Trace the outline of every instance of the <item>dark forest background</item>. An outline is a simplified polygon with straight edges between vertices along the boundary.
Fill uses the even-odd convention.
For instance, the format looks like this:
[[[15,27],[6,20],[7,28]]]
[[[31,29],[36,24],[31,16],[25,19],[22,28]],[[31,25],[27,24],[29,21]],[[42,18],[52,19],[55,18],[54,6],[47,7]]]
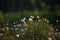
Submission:
[[[0,6],[1,10],[5,11],[3,12],[14,11],[20,11],[25,9],[30,10],[30,11],[36,9],[34,8],[38,8],[40,10],[46,9],[50,11],[53,11],[59,9],[60,5],[60,0],[0,0]],[[42,5],[43,5],[43,6],[42,7]],[[50,7],[50,8],[49,9],[49,7]]]

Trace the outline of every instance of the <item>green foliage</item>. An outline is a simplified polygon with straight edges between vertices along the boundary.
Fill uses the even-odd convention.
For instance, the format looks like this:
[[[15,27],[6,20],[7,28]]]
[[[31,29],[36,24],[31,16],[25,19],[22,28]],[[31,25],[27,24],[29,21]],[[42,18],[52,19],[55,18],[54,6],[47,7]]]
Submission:
[[[28,17],[32,15],[33,16],[38,16],[39,15],[41,17],[47,17],[49,13],[47,10],[41,11],[40,11],[37,9],[33,10],[35,11],[31,11],[25,10],[21,12],[23,13],[21,13],[24,17]]]
[[[7,20],[3,14],[2,10],[1,12],[0,10],[0,22],[4,23],[8,21]]]
[[[38,37],[39,35],[46,38],[49,36],[51,36],[51,37],[55,35],[53,35],[54,33],[54,29],[52,28],[53,27],[48,24],[43,20],[41,20],[37,28]],[[50,35],[48,34],[51,33]]]
[[[19,20],[22,16],[23,17],[29,18],[29,16],[36,16],[39,15],[42,19],[42,17],[45,18],[49,19],[51,23],[54,23],[56,19],[57,21],[57,16],[59,16],[60,14],[60,10],[55,11],[53,12],[54,11],[43,10],[39,11],[36,7],[35,10],[32,11],[24,10],[20,12],[21,11],[17,12],[19,11],[12,13],[12,15],[9,14],[10,18],[7,19],[13,21]]]
[[[8,15],[7,21],[8,20],[10,22],[15,21],[19,21],[17,20],[21,19],[21,12],[17,12],[19,11],[15,12],[11,12],[13,13],[10,12]]]
[[[24,37],[25,35],[25,37],[25,38],[30,39],[27,37],[33,37],[33,35],[34,35],[38,37],[38,38],[41,37],[43,38],[44,36],[44,40],[45,39],[49,37],[52,37],[53,39],[54,34],[54,30],[51,25],[49,25],[46,21],[42,20],[41,20],[36,28],[32,25],[33,23],[33,21],[31,25],[29,22],[27,22],[28,26],[26,31],[25,29],[22,33],[22,31],[20,31],[20,35],[23,40]],[[25,34],[23,37],[23,33],[25,32]],[[50,34],[49,35],[49,33],[50,33]],[[35,35],[35,34],[36,34],[37,35]]]
[[[30,0],[30,1],[33,5],[36,1],[37,0]]]

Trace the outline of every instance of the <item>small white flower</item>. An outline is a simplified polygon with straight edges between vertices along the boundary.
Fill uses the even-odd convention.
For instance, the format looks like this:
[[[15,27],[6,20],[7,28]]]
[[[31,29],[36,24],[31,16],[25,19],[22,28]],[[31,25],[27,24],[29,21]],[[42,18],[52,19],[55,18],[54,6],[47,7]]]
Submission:
[[[5,31],[4,27],[3,29],[2,27],[2,31]]]
[[[13,30],[13,28],[10,29]]]
[[[45,20],[46,21],[47,21],[46,17]]]
[[[22,22],[25,22],[25,20],[21,19]]]
[[[37,21],[40,22],[40,20]]]
[[[23,21],[22,18],[21,21]]]
[[[6,27],[6,29],[9,29],[9,27]]]
[[[25,20],[22,21],[25,22]]]
[[[58,31],[58,29],[55,30]]]
[[[33,16],[30,16],[31,19]]]
[[[24,29],[27,30],[27,28]]]
[[[58,23],[58,20],[55,21]]]
[[[31,19],[33,16],[30,16]]]
[[[30,18],[34,18],[34,16],[30,16]]]
[[[48,40],[52,40],[52,38],[48,38]]]
[[[16,25],[13,26],[16,27]]]
[[[0,35],[1,36],[4,34],[2,33]]]
[[[16,24],[14,21],[13,24]]]
[[[51,35],[50,31],[49,34],[50,35]]]
[[[59,34],[60,36],[60,33]]]
[[[25,33],[22,34],[25,35]]]
[[[38,15],[37,18],[40,18]]]
[[[29,18],[29,21],[33,21],[33,19],[31,18]]]
[[[16,37],[19,37],[19,34],[17,34]]]
[[[23,18],[23,20],[26,20],[26,18]]]
[[[15,30],[18,30],[18,28],[15,28]]]
[[[49,20],[47,20],[47,23],[49,23]]]
[[[21,29],[22,33],[24,30],[25,29]]]

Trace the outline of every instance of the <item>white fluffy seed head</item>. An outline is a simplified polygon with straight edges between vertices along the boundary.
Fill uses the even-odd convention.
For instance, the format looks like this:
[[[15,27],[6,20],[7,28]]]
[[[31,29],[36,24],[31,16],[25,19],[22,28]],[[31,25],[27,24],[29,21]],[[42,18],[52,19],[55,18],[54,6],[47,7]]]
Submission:
[[[31,19],[33,16],[30,16]]]
[[[34,16],[30,16],[30,18],[34,18]]]
[[[58,23],[58,20],[55,21]]]
[[[25,35],[25,33],[22,34]]]
[[[45,20],[46,21],[47,21],[46,17]]]
[[[27,30],[27,28],[24,29]]]
[[[33,16],[30,16],[31,19]]]
[[[49,20],[47,20],[47,23],[49,23]]]
[[[19,34],[17,34],[16,37],[19,37]]]
[[[13,24],[16,24],[14,21]]]
[[[37,18],[40,18],[38,15]]]
[[[10,29],[13,30],[13,28]]]
[[[18,28],[15,28],[15,30],[18,30]]]
[[[22,33],[24,30],[25,29],[21,29]]]
[[[23,18],[23,20],[26,20],[26,18]]]
[[[38,20],[39,23],[41,20]]]
[[[7,31],[9,28],[10,27],[6,27]]]
[[[0,36],[5,35],[2,33],[0,33]]]
[[[3,29],[2,27],[2,31],[5,31],[4,27]]]
[[[31,18],[29,18],[29,21],[33,21],[33,19]]]
[[[25,20],[23,19],[20,20],[23,22],[25,22]]]
[[[51,35],[50,31],[48,34]]]
[[[16,27],[16,25],[13,26]]]
[[[58,31],[58,29],[55,30]]]
[[[48,40],[52,40],[52,38],[48,38]]]

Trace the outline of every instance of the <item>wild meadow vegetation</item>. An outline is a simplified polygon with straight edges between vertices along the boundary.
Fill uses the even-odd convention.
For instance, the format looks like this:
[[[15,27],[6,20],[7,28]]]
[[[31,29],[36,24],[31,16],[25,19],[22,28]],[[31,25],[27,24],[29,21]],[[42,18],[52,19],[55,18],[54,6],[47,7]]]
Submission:
[[[2,1],[0,7],[1,7],[0,14],[0,40],[60,40],[60,4],[59,0],[0,0]]]
[[[20,12],[13,12],[11,13],[10,11],[10,14],[6,14],[6,16],[2,14],[4,13],[0,11],[0,33],[1,31],[0,35],[0,39],[3,40],[60,40],[60,32],[55,32],[58,31],[53,28],[54,25],[51,23],[53,23],[57,20],[58,20],[56,23],[58,23],[59,26],[60,24],[59,20],[60,21],[60,20],[57,19],[57,18],[56,19],[57,15],[60,15],[58,10],[58,13],[57,11],[55,12],[50,12],[46,10],[42,11],[37,10],[31,11],[24,10]],[[12,15],[12,13],[13,13],[13,14]]]

